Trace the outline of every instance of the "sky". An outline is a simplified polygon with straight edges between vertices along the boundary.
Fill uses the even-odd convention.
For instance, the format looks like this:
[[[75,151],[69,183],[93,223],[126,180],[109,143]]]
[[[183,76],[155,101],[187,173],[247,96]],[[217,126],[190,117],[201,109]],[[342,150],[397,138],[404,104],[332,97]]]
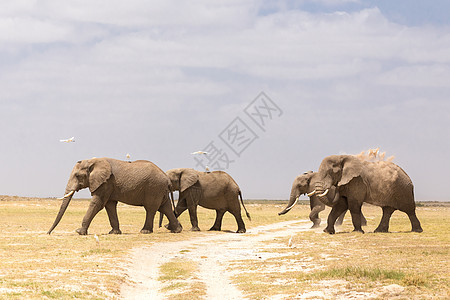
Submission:
[[[293,179],[305,171],[317,169],[324,157],[334,154],[355,154],[367,149],[379,147],[409,174],[414,184],[416,200],[449,200],[450,98],[450,1],[388,0],[369,1],[351,0],[289,1],[177,1],[107,0],[29,1],[0,1],[0,186],[0,195],[47,197],[62,197],[72,167],[79,160],[95,157],[109,157],[125,160],[128,152],[132,160],[143,159],[152,161],[164,170],[181,167],[203,169],[206,164],[212,169],[223,168],[236,179],[246,199],[288,199]],[[209,157],[191,155],[196,150],[209,150]],[[89,197],[88,191],[81,191],[77,197]],[[75,143],[59,142],[75,136]]]

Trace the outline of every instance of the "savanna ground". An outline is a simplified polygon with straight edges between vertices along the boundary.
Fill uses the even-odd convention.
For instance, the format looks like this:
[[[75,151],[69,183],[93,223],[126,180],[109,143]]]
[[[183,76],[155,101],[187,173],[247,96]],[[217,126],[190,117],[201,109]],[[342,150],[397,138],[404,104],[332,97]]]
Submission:
[[[337,228],[337,235],[321,233],[328,211],[322,212],[322,225],[320,230],[309,230],[309,205],[300,204],[284,217],[276,215],[287,202],[249,201],[246,206],[252,217],[252,221],[245,220],[248,232],[244,234],[229,233],[238,227],[230,213],[224,216],[223,232],[206,232],[214,221],[215,212],[199,208],[200,232],[190,232],[187,212],[179,218],[185,229],[181,234],[172,234],[162,228],[149,235],[138,234],[144,220],[144,208],[120,205],[118,209],[123,235],[106,235],[110,229],[105,211],[100,212],[92,223],[87,236],[80,236],[73,231],[79,227],[88,205],[87,200],[73,200],[60,223],[50,236],[46,234],[59,209],[60,201],[53,199],[40,199],[0,196],[0,299],[66,299],[70,298],[93,299],[146,298],[141,293],[152,292],[156,299],[211,299],[223,292],[221,299],[233,298],[264,299],[445,299],[450,298],[449,250],[450,246],[450,207],[442,204],[419,205],[417,211],[424,233],[410,233],[409,219],[403,213],[395,212],[391,218],[390,234],[372,234],[381,217],[381,208],[364,205],[363,210],[369,224],[364,228],[367,234],[353,233],[350,219],[347,215],[343,226]]]

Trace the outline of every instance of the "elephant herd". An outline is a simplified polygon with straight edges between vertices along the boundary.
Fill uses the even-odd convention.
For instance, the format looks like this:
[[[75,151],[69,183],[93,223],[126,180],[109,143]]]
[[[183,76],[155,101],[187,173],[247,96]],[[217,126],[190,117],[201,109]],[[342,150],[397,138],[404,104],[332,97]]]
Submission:
[[[121,234],[117,212],[117,202],[138,206],[143,206],[146,212],[146,218],[141,233],[152,233],[155,213],[160,212],[160,225],[164,214],[170,222],[166,227],[172,232],[181,232],[182,227],[177,218],[183,211],[188,210],[193,231],[198,231],[197,205],[216,210],[216,219],[210,230],[220,231],[223,215],[228,211],[235,217],[238,227],[237,233],[247,232],[241,214],[241,203],[249,220],[250,216],[244,205],[240,188],[230,175],[222,171],[202,172],[186,168],[173,169],[165,172],[151,162],[142,160],[132,162],[106,158],[94,158],[77,162],[70,175],[60,209],[53,224],[48,232],[49,235],[60,221],[75,192],[88,187],[92,196],[88,209],[77,232],[81,235],[86,235],[91,221],[100,210],[105,208],[112,228],[110,234]],[[320,223],[319,213],[327,205],[332,207],[324,231],[331,234],[335,233],[334,226],[340,224],[346,211],[350,211],[355,231],[363,232],[362,227],[367,224],[360,208],[364,202],[382,207],[383,215],[375,232],[388,232],[390,217],[395,210],[400,210],[408,215],[414,232],[423,232],[420,223],[415,213],[415,204],[412,180],[402,169],[393,162],[353,155],[333,155],[325,158],[320,165],[318,172],[307,172],[296,177],[292,186],[289,203],[278,215],[283,215],[292,209],[301,194],[307,194],[310,198],[311,211],[310,218],[316,228]],[[179,191],[179,199],[175,207],[173,201],[173,191]]]

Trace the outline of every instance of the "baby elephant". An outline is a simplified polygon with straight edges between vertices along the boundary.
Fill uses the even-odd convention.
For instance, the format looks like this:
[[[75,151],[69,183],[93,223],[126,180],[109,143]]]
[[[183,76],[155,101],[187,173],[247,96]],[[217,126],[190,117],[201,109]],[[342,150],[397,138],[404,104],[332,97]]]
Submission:
[[[209,230],[220,231],[224,213],[228,211],[235,217],[238,227],[237,233],[246,233],[245,225],[241,216],[241,210],[239,198],[249,220],[251,219],[244,205],[241,192],[239,186],[230,175],[222,171],[202,172],[187,168],[179,168],[177,169],[172,169],[166,172],[170,179],[172,184],[172,190],[179,191],[179,199],[175,211],[175,216],[178,217],[187,209],[189,210],[190,219],[192,227],[191,231],[199,231],[197,213],[197,205],[210,209],[216,210],[216,219],[214,224]]]
[[[304,194],[307,194],[310,199],[310,204],[311,212],[309,216],[310,220],[313,222],[313,226],[310,228],[315,228],[319,227],[321,220],[318,214],[325,209],[325,203],[331,207],[335,197],[339,198],[339,195],[334,187],[330,189],[329,193],[325,197],[319,198],[315,193],[314,189],[315,181],[318,176],[316,172],[308,171],[296,177],[293,183],[291,190],[289,203],[285,209],[278,214],[281,215],[285,214],[291,210],[297,202],[299,197]],[[347,210],[344,210],[341,214],[334,225],[342,225],[345,214]],[[361,222],[364,227],[367,223],[365,217],[361,214]],[[323,202],[325,198],[327,201]]]

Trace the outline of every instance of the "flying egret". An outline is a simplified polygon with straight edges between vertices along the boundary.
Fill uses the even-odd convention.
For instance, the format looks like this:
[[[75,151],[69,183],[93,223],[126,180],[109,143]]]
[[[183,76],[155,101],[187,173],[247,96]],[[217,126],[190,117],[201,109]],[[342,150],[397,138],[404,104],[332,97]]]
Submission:
[[[59,141],[61,142],[67,142],[65,143],[75,142],[74,137],[69,138],[71,139],[65,139]]]
[[[129,153],[127,153],[126,156],[126,157],[129,161],[131,157]]]
[[[201,154],[206,155],[208,154],[208,152],[202,151],[201,151],[197,151],[190,154],[195,155],[203,155]]]

